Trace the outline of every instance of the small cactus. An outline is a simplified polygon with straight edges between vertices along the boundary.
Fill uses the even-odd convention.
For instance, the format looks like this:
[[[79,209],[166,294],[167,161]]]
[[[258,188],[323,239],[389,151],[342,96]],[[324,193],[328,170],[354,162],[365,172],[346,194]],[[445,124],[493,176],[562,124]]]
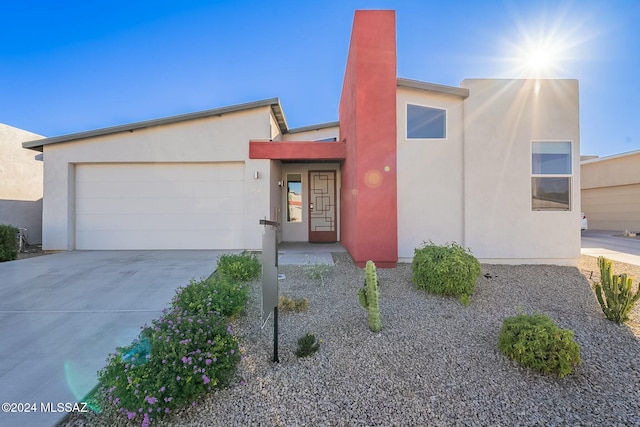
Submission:
[[[379,306],[379,301],[378,278],[375,265],[373,261],[370,260],[366,262],[365,269],[365,286],[358,291],[358,295],[360,303],[368,312],[368,321],[370,329],[374,332],[379,332],[382,328]]]
[[[604,257],[599,257],[598,260],[600,271],[600,282],[594,285],[597,299],[605,315],[608,319],[618,323],[624,323],[628,318],[628,314],[640,297],[640,284],[634,294],[632,287],[633,278],[629,277],[625,274],[619,275],[614,275],[612,271],[612,262]]]

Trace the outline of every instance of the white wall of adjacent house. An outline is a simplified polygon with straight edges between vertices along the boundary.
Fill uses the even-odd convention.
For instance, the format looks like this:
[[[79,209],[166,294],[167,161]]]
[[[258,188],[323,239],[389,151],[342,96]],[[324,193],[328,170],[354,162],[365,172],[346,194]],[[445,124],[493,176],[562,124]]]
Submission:
[[[636,151],[581,162],[581,178],[582,210],[587,216],[590,229],[616,231],[621,234],[625,231],[640,232],[640,150]]]
[[[0,224],[5,224],[27,229],[27,239],[30,244],[37,244],[42,242],[42,207],[43,185],[43,164],[40,153],[22,147],[22,142],[44,138],[40,135],[0,123]]]
[[[577,80],[513,80],[471,79],[463,81],[461,86],[469,89],[471,95],[464,101],[464,245],[470,248],[476,256],[485,262],[526,263],[544,263],[576,265],[580,254],[580,151],[578,85]],[[569,210],[534,210],[532,206],[532,145],[533,141],[544,142],[569,142],[571,147],[570,194]]]
[[[336,141],[339,136],[339,126],[335,126],[333,127],[329,127],[318,129],[312,129],[305,131],[284,134],[281,140],[286,141],[317,141],[327,139],[336,138]]]
[[[263,107],[204,118],[44,146],[45,170],[45,197],[43,209],[44,236],[43,248],[49,250],[76,249],[258,249],[261,245],[262,227],[258,220],[269,216],[271,210],[269,185],[272,168],[269,160],[249,160],[248,155],[248,141],[253,138],[270,138],[270,107]]]
[[[463,131],[462,98],[457,96],[409,88],[397,87],[397,136],[398,254],[400,260],[407,261],[413,257],[414,249],[426,241],[442,244],[453,241],[462,242],[463,236]],[[427,138],[413,138],[408,135],[407,112],[408,105],[431,108],[445,112],[446,126],[443,137]]]

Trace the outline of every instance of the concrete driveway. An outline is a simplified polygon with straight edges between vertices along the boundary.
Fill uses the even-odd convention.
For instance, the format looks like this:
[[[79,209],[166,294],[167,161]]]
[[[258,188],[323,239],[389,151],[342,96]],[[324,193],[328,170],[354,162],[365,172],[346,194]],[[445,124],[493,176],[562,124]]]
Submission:
[[[74,251],[9,262],[0,263],[0,402],[4,405],[0,417],[0,426],[53,426],[66,416],[66,412],[51,412],[62,404],[78,402],[97,384],[97,371],[103,367],[107,356],[118,346],[128,345],[138,334],[141,326],[158,317],[162,309],[168,305],[177,287],[188,284],[190,279],[208,276],[215,270],[217,257],[223,251]],[[14,404],[10,409],[23,411],[27,403],[31,413],[7,413],[5,403]]]
[[[640,265],[640,239],[626,238],[621,236],[622,232],[587,230],[582,233],[582,239],[581,252],[582,254],[596,257],[603,256],[609,259],[629,264]]]

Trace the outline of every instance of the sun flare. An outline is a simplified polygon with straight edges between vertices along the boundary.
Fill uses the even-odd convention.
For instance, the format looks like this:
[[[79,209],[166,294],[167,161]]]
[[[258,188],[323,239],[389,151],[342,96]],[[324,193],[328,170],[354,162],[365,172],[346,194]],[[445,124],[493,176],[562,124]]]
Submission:
[[[529,39],[523,46],[518,46],[517,67],[522,75],[529,77],[541,78],[546,77],[552,77],[560,70],[562,63],[562,53],[567,50],[563,45],[561,40],[548,39],[535,41]]]
[[[553,66],[553,61],[549,51],[542,48],[539,48],[529,53],[526,64],[529,68],[535,71],[543,71],[549,67]]]
[[[511,77],[524,78],[558,78],[567,75],[575,67],[575,63],[584,55],[584,44],[596,35],[587,30],[585,18],[578,17],[570,13],[568,9],[561,9],[554,14],[543,13],[535,18],[513,15],[514,32],[506,32],[506,37],[504,41],[503,62],[506,66],[503,72]]]

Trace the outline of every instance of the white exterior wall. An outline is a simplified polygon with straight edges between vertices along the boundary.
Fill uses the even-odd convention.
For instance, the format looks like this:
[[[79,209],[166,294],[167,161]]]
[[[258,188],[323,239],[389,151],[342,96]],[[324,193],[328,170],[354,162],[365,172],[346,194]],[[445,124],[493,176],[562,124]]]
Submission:
[[[277,182],[281,180],[282,173],[281,162],[278,160],[270,160],[270,182],[269,186],[270,190],[270,215],[266,219],[282,223],[287,218],[282,216],[284,212],[282,209],[281,199],[282,195],[281,190]],[[282,227],[279,228],[278,235],[278,242],[282,241]]]
[[[397,161],[398,221],[398,255],[400,260],[408,261],[413,257],[414,249],[429,239],[438,245],[453,241],[461,242],[463,238],[463,133],[462,98],[455,96],[420,90],[398,87],[397,92]],[[443,109],[447,110],[446,139],[407,139],[407,104],[412,104]]]
[[[275,141],[279,141],[282,139],[282,135],[281,130],[274,115],[272,111],[271,110],[270,119],[270,140]]]
[[[469,89],[471,95],[464,102],[465,137],[464,146],[464,245],[472,250],[475,256],[485,262],[522,263],[544,263],[576,265],[580,254],[580,163],[578,82],[574,80],[513,80],[471,79],[463,81],[461,86]],[[572,164],[571,211],[531,211],[531,151],[532,141],[572,141]]]
[[[7,224],[27,229],[28,242],[34,245],[42,242],[42,208],[43,186],[43,164],[40,153],[22,147],[22,142],[31,140],[42,139],[40,135],[2,124],[0,124],[0,224]]]
[[[336,127],[331,127],[322,129],[305,131],[301,132],[289,133],[283,136],[282,140],[287,141],[316,141],[321,139],[336,138],[336,141],[339,136],[339,126],[334,126]]]
[[[270,160],[249,160],[248,155],[250,138],[270,138],[270,107],[263,107],[238,112],[228,113],[221,116],[186,121],[127,132],[105,135],[77,141],[54,144],[44,146],[44,177],[46,198],[43,207],[43,250],[70,250],[75,248],[75,165],[81,163],[137,163],[160,162],[166,163],[217,162],[244,162],[245,185],[244,190],[244,226],[243,247],[237,249],[260,249],[262,231],[259,219],[269,216],[271,207],[269,186],[271,169]],[[255,172],[259,173],[259,179],[254,178]]]

